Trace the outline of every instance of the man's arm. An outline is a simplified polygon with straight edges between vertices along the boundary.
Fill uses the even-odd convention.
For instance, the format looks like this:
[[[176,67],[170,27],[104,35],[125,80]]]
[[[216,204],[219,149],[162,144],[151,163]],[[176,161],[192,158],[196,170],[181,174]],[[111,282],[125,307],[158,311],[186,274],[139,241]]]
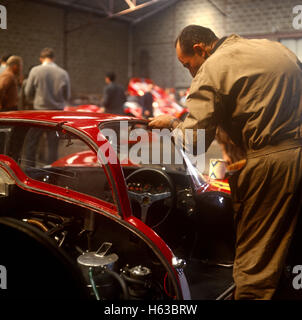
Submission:
[[[194,131],[193,142],[195,146],[197,139],[197,135],[196,133],[197,129],[205,129],[205,152],[208,149],[215,137],[216,129],[217,126],[215,114],[215,105],[217,102],[217,93],[213,87],[204,85],[198,88],[199,89],[189,94],[186,102],[189,112],[184,121],[177,126],[177,128],[182,130],[184,135],[187,129],[193,129]]]
[[[198,87],[193,82],[191,92],[188,97],[186,103],[187,108],[188,106],[189,113],[183,122],[181,122],[176,118],[169,115],[161,115],[155,118],[149,122],[149,127],[159,128],[163,128],[178,129],[182,130],[184,137],[186,129],[193,129],[193,144],[195,145],[197,142],[197,129],[205,129],[205,151],[206,151],[214,139],[216,130],[216,121],[214,111],[214,107],[217,99],[217,95],[215,90],[210,86],[201,86],[194,90],[194,87]]]

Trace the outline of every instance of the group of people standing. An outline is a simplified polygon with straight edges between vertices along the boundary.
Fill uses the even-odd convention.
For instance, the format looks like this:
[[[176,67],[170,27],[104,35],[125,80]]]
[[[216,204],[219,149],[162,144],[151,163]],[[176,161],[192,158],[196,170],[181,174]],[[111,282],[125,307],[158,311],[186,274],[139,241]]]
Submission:
[[[23,81],[23,60],[20,56],[12,55],[8,57],[3,57],[2,61],[6,63],[0,70],[0,111],[8,111],[31,108],[37,110],[44,110],[48,109],[60,110],[64,108],[70,98],[71,91],[70,88],[70,81],[68,73],[54,62],[55,56],[54,50],[50,48],[44,48],[40,54],[40,65],[32,67],[27,78]]]
[[[0,73],[0,111],[8,111],[29,109],[40,110],[62,110],[66,106],[71,94],[70,79],[68,73],[54,62],[55,58],[54,50],[50,48],[44,48],[40,54],[40,65],[31,67],[28,76],[23,80],[23,60],[20,56],[12,55],[6,55],[1,58]],[[123,108],[126,101],[126,95],[123,87],[115,82],[117,75],[113,72],[108,72],[105,77],[105,81],[106,85],[104,89],[101,105],[105,107],[106,112],[114,114],[124,114]],[[150,88],[142,98],[143,113],[146,117],[152,115],[152,104],[153,100]]]
[[[49,110],[63,110],[70,98],[71,91],[70,86],[70,81],[68,73],[54,62],[55,58],[55,54],[53,48],[44,48],[40,53],[40,64],[31,68],[27,78],[23,80],[23,60],[20,56],[12,55],[3,57],[2,62],[0,78],[0,111],[11,111],[20,109]],[[41,137],[43,136],[43,129],[39,128],[31,128],[28,133],[28,142],[26,146],[26,160],[31,162],[34,166],[37,147]],[[47,132],[48,148],[48,163],[52,163],[57,159],[58,147],[58,142],[53,131]]]
[[[70,97],[70,82],[68,73],[54,62],[55,56],[54,50],[50,48],[44,48],[40,54],[40,60],[41,64],[31,68],[27,79],[23,80],[23,59],[18,56],[12,55],[7,58],[6,63],[1,69],[0,80],[0,111],[9,111],[29,108],[39,110],[51,109],[60,110],[65,107]],[[5,57],[1,60],[5,61]]]

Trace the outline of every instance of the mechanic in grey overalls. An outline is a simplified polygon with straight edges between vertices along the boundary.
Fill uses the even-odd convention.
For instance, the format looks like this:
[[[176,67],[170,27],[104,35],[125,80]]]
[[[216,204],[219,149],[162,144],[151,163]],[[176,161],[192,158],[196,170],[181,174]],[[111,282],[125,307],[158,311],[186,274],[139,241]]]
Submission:
[[[190,72],[193,78],[186,104],[190,111],[183,123],[168,115],[162,115],[149,122],[150,127],[180,129],[205,129],[206,137],[206,150],[214,139],[216,128],[221,127],[229,136],[236,146],[240,147],[247,155],[246,165],[230,178],[230,183],[234,206],[234,218],[236,230],[236,251],[234,263],[233,275],[236,286],[235,299],[273,299],[282,272],[290,243],[297,223],[298,211],[295,199],[302,174],[302,139],[301,135],[302,107],[302,80],[301,63],[294,54],[280,43],[262,39],[244,39],[237,35],[231,35],[219,40],[211,30],[200,26],[191,25],[183,29],[176,41],[176,52],[179,60]]]

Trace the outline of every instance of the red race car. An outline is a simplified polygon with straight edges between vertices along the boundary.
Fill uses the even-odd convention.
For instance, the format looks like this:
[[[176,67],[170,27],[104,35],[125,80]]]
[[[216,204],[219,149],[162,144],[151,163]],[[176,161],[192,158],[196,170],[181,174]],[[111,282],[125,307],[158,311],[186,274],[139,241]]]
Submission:
[[[164,90],[158,86],[154,84],[152,80],[145,78],[133,78],[129,81],[128,88],[128,93],[127,100],[124,105],[124,111],[125,115],[132,116],[139,118],[143,118],[144,117],[143,113],[142,100],[143,95],[149,90],[148,86],[152,85],[151,91],[153,99],[153,115],[156,116],[162,114],[169,114],[179,118],[183,120],[187,114],[188,110],[177,103],[173,97]],[[103,113],[105,108],[95,105],[91,105],[87,105],[70,106],[66,106],[63,111],[69,111],[92,112]]]
[[[187,109],[178,104],[172,96],[163,89],[154,83],[151,79],[143,78],[133,78],[129,81],[128,88],[128,93],[129,95],[124,107],[125,113],[136,117],[143,117],[141,103],[141,99],[146,92],[150,89],[153,99],[153,115],[157,116],[161,114],[169,114],[179,118],[181,118],[187,114]]]
[[[168,153],[173,159],[178,151],[172,146],[171,151],[163,148],[161,136],[150,131],[145,120],[99,113],[52,111],[21,112],[0,113],[0,200],[1,204],[0,227],[0,239],[1,265],[6,266],[8,277],[8,290],[0,290],[0,296],[16,297],[73,298],[145,300],[214,299],[225,299],[233,289],[232,266],[234,255],[234,236],[231,203],[227,181],[210,183],[186,160],[182,163],[166,161]],[[145,146],[156,141],[163,154],[156,163],[136,161],[144,150],[148,158],[151,154]],[[132,133],[146,132],[140,139]],[[138,142],[141,150],[137,152]]]
[[[88,112],[93,112],[102,113],[104,112],[104,108],[100,107],[96,105],[94,105],[88,104],[88,105],[70,106],[66,106],[64,109],[64,111],[71,111]]]

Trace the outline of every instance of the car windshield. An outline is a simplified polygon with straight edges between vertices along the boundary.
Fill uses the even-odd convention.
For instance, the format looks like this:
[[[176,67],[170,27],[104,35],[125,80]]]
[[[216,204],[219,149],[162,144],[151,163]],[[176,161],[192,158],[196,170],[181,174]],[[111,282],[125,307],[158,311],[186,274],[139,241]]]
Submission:
[[[84,142],[76,136],[58,127],[53,128],[23,125],[9,125],[11,126],[0,125],[0,153],[11,157],[20,167],[27,176],[35,180],[72,190],[112,203],[114,202],[107,178],[101,165],[98,161],[96,153]]]
[[[162,170],[173,174],[177,173],[189,175],[192,184],[196,190],[203,186],[208,179],[209,167],[209,163],[212,158],[222,158],[220,147],[215,140],[206,153],[203,151],[198,158],[181,148],[175,146],[173,137],[171,140],[171,132],[167,129],[150,129],[146,121],[132,120],[130,121],[112,121],[101,124],[99,128],[104,137],[98,137],[100,141],[105,138],[109,141],[110,146],[117,155],[123,170],[126,177],[134,170],[142,168],[153,168]],[[108,154],[108,148],[105,146],[101,153]]]
[[[181,155],[171,139],[170,131],[166,129],[166,131],[154,129],[151,131],[145,122],[131,121],[113,121],[100,125],[100,131],[110,143],[110,145],[116,153],[123,169],[132,167],[133,168],[154,168],[170,172],[187,172]],[[106,147],[104,147],[103,154],[106,150]]]

